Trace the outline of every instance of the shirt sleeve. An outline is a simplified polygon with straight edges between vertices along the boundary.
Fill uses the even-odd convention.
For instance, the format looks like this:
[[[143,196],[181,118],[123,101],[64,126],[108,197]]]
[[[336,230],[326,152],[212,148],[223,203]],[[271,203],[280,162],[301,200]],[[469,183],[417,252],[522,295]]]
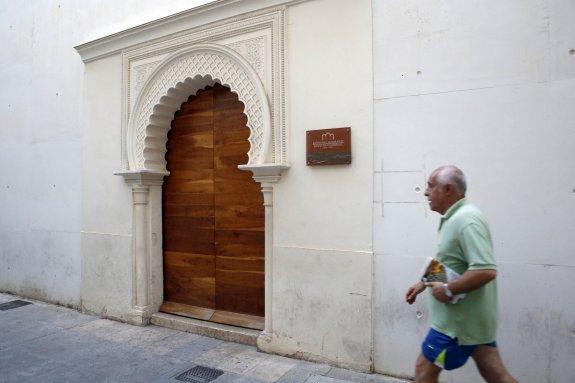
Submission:
[[[493,254],[493,250],[491,238],[488,227],[479,223],[470,223],[461,230],[459,240],[465,257],[468,264],[468,270],[495,269],[497,268]]]

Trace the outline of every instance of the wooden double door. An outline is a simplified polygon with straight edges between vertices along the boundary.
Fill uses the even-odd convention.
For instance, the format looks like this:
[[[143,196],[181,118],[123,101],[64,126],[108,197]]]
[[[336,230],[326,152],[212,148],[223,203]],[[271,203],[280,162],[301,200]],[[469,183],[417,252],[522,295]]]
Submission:
[[[164,302],[160,311],[244,327],[263,329],[264,301],[264,215],[263,198],[259,184],[254,181],[250,172],[240,171],[238,165],[247,163],[250,146],[248,139],[250,132],[246,125],[248,119],[243,113],[244,105],[229,88],[217,84],[199,91],[188,99],[175,114],[168,136],[166,160],[170,174],[165,180],[163,186],[163,242]]]

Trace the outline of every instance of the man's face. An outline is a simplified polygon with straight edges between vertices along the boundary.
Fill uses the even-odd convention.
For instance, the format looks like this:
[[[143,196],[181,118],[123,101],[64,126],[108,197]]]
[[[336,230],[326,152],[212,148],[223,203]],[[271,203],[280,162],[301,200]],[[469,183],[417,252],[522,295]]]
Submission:
[[[437,212],[441,214],[445,213],[446,209],[447,201],[447,195],[445,187],[437,182],[437,174],[433,172],[428,181],[426,190],[425,195],[429,202],[430,209]]]

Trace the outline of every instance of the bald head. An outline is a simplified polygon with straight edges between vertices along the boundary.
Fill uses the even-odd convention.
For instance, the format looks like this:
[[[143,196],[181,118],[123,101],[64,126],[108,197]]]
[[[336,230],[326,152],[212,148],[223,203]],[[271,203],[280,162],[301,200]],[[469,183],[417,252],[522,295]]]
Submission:
[[[447,166],[443,166],[433,171],[428,180],[425,195],[428,199],[431,210],[443,214],[456,202],[465,197],[466,189],[466,181],[463,172],[458,168],[452,165]]]
[[[436,177],[436,182],[442,186],[452,185],[460,195],[464,197],[466,193],[467,185],[465,176],[463,172],[457,167],[453,165],[449,165],[445,166],[442,166],[436,169],[431,175]]]

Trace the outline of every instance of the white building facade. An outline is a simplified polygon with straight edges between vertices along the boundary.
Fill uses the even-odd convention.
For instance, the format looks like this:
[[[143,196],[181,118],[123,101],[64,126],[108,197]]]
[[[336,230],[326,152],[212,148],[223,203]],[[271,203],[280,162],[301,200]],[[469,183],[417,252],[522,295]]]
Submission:
[[[148,324],[164,304],[163,213],[162,184],[169,173],[164,159],[172,116],[190,96],[217,83],[227,86],[243,102],[251,145],[241,171],[251,173],[262,194],[265,244],[264,325],[256,345],[265,351],[398,376],[411,376],[420,343],[429,327],[425,298],[410,306],[405,303],[404,292],[418,277],[423,260],[434,252],[439,217],[429,210],[423,194],[430,171],[443,164],[456,164],[468,175],[469,199],[483,210],[491,226],[499,268],[500,320],[498,343],[511,373],[521,382],[574,382],[575,316],[570,290],[574,287],[575,177],[575,23],[575,5],[571,0],[488,1],[480,3],[435,1],[257,0],[219,0],[194,8],[195,2],[175,1],[167,5],[147,1],[109,2],[48,2],[32,4],[2,3],[5,47],[1,55],[2,103],[7,122],[1,130],[3,183],[0,187],[0,290],[81,309],[86,312],[139,325]],[[306,131],[351,126],[351,165],[306,166]],[[482,381],[472,364],[443,377],[447,382]]]

